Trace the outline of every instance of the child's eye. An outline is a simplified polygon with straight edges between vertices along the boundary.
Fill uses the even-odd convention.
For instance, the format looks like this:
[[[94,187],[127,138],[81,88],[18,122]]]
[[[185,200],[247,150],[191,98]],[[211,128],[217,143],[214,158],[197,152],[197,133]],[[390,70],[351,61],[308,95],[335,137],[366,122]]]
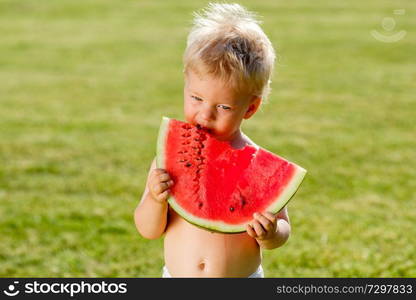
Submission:
[[[191,96],[194,100],[198,101],[202,101],[202,99],[196,96]]]
[[[220,105],[218,106],[225,110],[229,110],[232,108],[224,105]]]

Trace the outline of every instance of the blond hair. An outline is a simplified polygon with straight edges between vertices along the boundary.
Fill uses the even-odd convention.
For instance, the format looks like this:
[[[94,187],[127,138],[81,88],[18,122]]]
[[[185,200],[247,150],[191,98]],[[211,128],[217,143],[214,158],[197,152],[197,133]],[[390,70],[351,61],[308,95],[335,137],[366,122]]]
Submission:
[[[238,4],[227,4],[211,3],[199,13],[195,11],[193,26],[188,36],[186,49],[183,57],[185,74],[190,70],[203,74],[210,74],[223,80],[230,84],[239,91],[243,90],[261,98],[266,99],[270,91],[270,85],[275,57],[275,52],[270,41],[259,25],[260,23],[254,14]]]

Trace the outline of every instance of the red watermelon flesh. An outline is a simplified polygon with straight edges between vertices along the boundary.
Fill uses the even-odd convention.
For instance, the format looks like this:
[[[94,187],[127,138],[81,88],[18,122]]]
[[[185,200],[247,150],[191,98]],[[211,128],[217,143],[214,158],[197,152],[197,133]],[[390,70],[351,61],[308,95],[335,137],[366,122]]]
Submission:
[[[172,208],[185,219],[194,224],[214,231],[225,232],[243,232],[247,223],[251,222],[253,213],[269,211],[275,213],[284,207],[297,190],[304,177],[306,170],[262,148],[248,145],[241,149],[233,149],[228,142],[220,141],[216,139],[206,131],[190,124],[164,117],[159,132],[157,152],[157,166],[167,170],[175,183],[171,190],[171,196],[168,201]]]

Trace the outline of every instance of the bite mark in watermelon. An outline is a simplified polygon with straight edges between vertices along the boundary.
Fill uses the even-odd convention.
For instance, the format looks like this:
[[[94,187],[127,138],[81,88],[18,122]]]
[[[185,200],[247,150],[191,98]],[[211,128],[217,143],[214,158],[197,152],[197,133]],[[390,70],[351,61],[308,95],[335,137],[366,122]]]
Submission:
[[[165,169],[169,173],[175,184],[171,187],[171,193],[168,202],[175,211],[190,223],[218,232],[236,233],[245,231],[245,227],[252,219],[253,212],[268,212],[277,213],[286,205],[298,189],[306,173],[305,169],[278,156],[262,148],[248,145],[241,149],[233,149],[228,142],[217,140],[205,130],[184,122],[169,118],[163,117],[159,132],[157,147],[157,167]]]

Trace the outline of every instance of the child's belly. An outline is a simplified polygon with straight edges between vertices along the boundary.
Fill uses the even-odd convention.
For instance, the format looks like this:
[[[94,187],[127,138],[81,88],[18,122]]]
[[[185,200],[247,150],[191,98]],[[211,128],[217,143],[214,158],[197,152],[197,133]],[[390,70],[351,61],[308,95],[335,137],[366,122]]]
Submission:
[[[261,262],[261,251],[255,239],[251,238],[246,232],[238,234],[227,234],[215,233],[202,229],[187,222],[170,209],[169,212],[169,221],[164,242],[165,264],[170,274],[174,277],[246,277],[255,272]]]

